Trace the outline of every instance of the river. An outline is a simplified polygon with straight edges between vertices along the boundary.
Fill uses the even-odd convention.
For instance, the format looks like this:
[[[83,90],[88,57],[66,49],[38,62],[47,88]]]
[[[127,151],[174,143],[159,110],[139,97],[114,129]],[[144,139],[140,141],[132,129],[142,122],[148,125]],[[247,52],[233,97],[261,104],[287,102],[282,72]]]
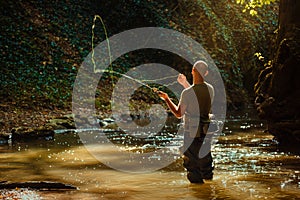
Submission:
[[[130,200],[151,199],[184,199],[189,200],[204,199],[230,199],[234,200],[261,199],[300,199],[300,158],[298,153],[279,149],[272,136],[264,132],[265,126],[263,122],[253,121],[247,121],[247,124],[239,120],[233,120],[224,125],[223,133],[218,138],[218,142],[214,145],[212,150],[215,166],[214,179],[203,184],[191,184],[187,181],[185,172],[180,158],[163,169],[148,173],[131,173],[117,171],[106,166],[93,157],[86,147],[78,142],[78,137],[75,133],[63,134],[57,134],[54,141],[4,145],[0,145],[0,181],[22,182],[27,181],[55,181],[75,185],[79,190],[67,191],[28,191],[20,195],[20,199],[83,199],[87,200],[106,199],[126,199]],[[0,198],[11,199],[4,196],[10,191],[0,191]]]

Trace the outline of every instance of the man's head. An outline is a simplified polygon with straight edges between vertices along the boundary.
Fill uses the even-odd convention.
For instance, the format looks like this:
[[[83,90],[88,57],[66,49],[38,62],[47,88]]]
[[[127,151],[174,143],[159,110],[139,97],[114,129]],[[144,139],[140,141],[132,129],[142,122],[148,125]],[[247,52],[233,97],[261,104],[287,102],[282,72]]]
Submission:
[[[207,63],[201,60],[196,62],[195,63],[193,66],[193,70],[194,70],[201,75],[202,79],[203,78],[208,74],[208,67]]]

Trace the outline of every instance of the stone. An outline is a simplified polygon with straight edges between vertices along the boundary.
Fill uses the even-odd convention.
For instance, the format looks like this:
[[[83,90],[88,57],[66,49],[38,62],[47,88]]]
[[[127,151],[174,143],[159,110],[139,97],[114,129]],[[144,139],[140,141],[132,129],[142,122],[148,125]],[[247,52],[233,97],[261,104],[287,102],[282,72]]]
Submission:
[[[75,127],[74,118],[73,120],[73,116],[71,113],[70,115],[66,115],[60,118],[50,119],[45,125],[45,127],[49,127],[47,128],[55,130],[62,129],[74,129]]]
[[[255,104],[260,118],[267,120],[268,128],[269,133],[275,136],[276,140],[281,144],[288,146],[293,144],[297,147],[300,143],[300,133],[299,135],[300,119],[300,65],[299,67],[300,59],[300,28],[300,22],[291,20],[286,22],[293,24],[283,24],[285,28],[281,27],[278,34],[278,45],[274,57],[273,62],[261,72],[254,89],[256,96]],[[286,12],[280,14],[284,15],[295,14],[295,16],[299,16],[298,8],[300,7],[300,3],[295,4],[293,0],[291,8],[292,8],[293,12]],[[291,30],[284,29],[287,27]]]
[[[72,185],[56,182],[42,181],[37,181],[19,182],[11,182],[4,181],[0,182],[0,189],[7,189],[24,188],[28,188],[42,190],[77,190],[77,187],[76,187]]]
[[[300,132],[299,128],[300,124],[300,121],[287,120],[285,121],[279,121],[275,122],[273,121],[269,121],[268,125],[269,125],[268,131],[274,135],[276,140],[281,144],[286,145],[291,145],[296,144],[294,145],[300,144]]]
[[[11,134],[12,134],[11,137],[13,143],[20,142],[29,142],[37,140],[49,141],[54,139],[54,130],[45,128],[46,127],[40,127],[36,129],[21,127],[16,128],[12,129]]]
[[[11,136],[11,134],[9,133],[0,133],[0,145],[3,144],[7,144]]]

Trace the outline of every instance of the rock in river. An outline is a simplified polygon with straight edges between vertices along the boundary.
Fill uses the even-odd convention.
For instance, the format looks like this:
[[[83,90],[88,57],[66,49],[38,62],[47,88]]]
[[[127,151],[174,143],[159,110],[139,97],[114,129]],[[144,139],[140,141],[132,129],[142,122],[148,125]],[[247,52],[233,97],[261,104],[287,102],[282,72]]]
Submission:
[[[47,140],[45,141],[52,140],[54,137],[54,130],[45,128],[46,127],[42,127],[35,129],[28,128],[22,127],[18,127],[20,128],[16,128],[12,129],[12,136],[11,136],[13,144],[15,142],[27,142],[35,140]]]

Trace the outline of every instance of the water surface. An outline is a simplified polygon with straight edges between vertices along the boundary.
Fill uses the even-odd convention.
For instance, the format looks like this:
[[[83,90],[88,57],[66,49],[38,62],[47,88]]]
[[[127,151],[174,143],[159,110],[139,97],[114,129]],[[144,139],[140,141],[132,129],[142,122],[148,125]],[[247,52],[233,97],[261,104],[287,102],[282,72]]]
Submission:
[[[78,191],[33,191],[37,199],[128,199],[132,200],[147,199],[185,199],[189,200],[200,199],[300,199],[300,159],[298,154],[287,151],[279,150],[272,136],[264,132],[264,125],[259,122],[250,123],[248,128],[241,127],[242,123],[238,122],[225,124],[223,134],[218,138],[218,142],[213,148],[215,167],[213,180],[200,185],[189,183],[186,178],[186,174],[180,158],[168,166],[158,171],[147,173],[128,173],[116,171],[106,166],[93,157],[81,143],[77,135],[73,133],[56,135],[55,141],[29,143],[25,144],[5,145],[0,145],[0,181],[54,181],[72,184],[78,187]]]

